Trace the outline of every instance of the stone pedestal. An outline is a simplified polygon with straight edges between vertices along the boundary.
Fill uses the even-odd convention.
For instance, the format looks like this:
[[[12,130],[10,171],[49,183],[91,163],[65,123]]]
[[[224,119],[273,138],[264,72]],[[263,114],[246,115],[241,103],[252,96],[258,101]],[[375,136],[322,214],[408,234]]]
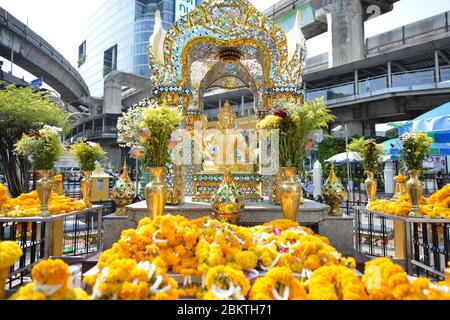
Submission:
[[[353,222],[354,218],[350,216],[345,215],[341,217],[329,216],[319,223],[319,234],[327,237],[332,245],[340,252],[345,256],[352,256],[353,258],[355,252],[354,247],[354,231]]]
[[[103,220],[104,233],[103,236],[103,246],[104,250],[111,248],[113,244],[119,240],[121,235],[122,231],[130,228],[130,224],[128,216],[118,216],[114,214],[109,215],[104,217]]]

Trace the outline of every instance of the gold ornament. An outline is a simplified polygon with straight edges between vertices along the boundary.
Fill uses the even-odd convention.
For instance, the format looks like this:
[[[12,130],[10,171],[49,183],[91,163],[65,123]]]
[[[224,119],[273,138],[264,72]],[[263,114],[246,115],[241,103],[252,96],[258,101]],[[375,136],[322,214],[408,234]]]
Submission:
[[[322,190],[323,197],[327,205],[331,207],[329,215],[334,216],[342,216],[343,214],[342,210],[339,208],[340,204],[344,201],[346,194],[344,188],[342,184],[337,177],[334,171],[334,164],[332,161],[331,165],[331,169],[330,174]]]
[[[236,224],[240,218],[245,206],[245,199],[239,190],[234,182],[231,172],[230,168],[226,168],[222,184],[219,187],[217,191],[214,195],[212,201],[212,209],[213,213],[217,218],[220,222],[226,222]]]
[[[126,160],[125,160],[122,173],[112,190],[112,197],[117,207],[115,214],[118,215],[127,215],[127,211],[124,207],[134,202],[133,201],[136,196],[136,190],[129,176],[127,171]]]

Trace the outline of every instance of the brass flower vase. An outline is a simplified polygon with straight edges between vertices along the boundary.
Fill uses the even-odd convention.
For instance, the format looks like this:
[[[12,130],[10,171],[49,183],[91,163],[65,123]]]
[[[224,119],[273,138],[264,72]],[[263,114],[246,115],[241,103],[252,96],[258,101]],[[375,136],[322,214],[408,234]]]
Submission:
[[[365,188],[367,196],[368,201],[369,203],[375,200],[376,193],[377,189],[377,182],[375,178],[374,177],[374,173],[370,171],[368,171],[367,174],[367,178],[365,181]]]
[[[136,192],[135,187],[128,174],[127,170],[126,161],[124,161],[123,171],[112,190],[112,197],[117,207],[115,214],[121,216],[127,215],[127,211],[125,207],[133,202],[136,196]]]
[[[409,170],[410,179],[406,182],[406,186],[411,205],[412,205],[412,209],[409,215],[411,217],[416,218],[420,218],[422,217],[419,211],[419,202],[422,195],[422,184],[419,179],[419,175],[421,174],[421,170]]]
[[[40,177],[39,181],[37,182],[37,186],[36,190],[40,201],[40,209],[39,216],[44,217],[49,216],[48,205],[49,199],[50,199],[54,184],[53,180],[50,178],[50,174],[51,170],[38,170]]]
[[[166,176],[166,169],[162,167],[155,167],[153,168],[149,168],[150,177],[150,181],[145,187],[145,196],[147,208],[149,214],[153,219],[164,214],[165,207],[167,194],[167,188],[165,180]]]
[[[234,182],[231,172],[229,168],[227,168],[224,175],[223,180],[221,184],[216,192],[212,198],[212,210],[213,214],[219,221],[234,224],[238,222],[244,209],[245,205],[245,199]]]
[[[84,170],[83,173],[83,178],[80,183],[81,190],[82,196],[83,201],[85,202],[87,207],[91,207],[92,206],[91,201],[91,196],[93,181],[91,176],[92,172],[90,171]]]
[[[297,213],[301,203],[302,188],[301,184],[296,181],[297,168],[293,167],[282,167],[282,181],[280,185],[280,201],[283,213],[284,219],[288,219],[293,221],[297,221]]]
[[[330,173],[322,189],[322,193],[325,203],[330,206],[330,210],[329,215],[332,216],[342,216],[343,214],[342,209],[341,211],[340,206],[344,200],[346,195],[345,190],[342,184],[335,174],[334,169],[334,165],[332,162]]]

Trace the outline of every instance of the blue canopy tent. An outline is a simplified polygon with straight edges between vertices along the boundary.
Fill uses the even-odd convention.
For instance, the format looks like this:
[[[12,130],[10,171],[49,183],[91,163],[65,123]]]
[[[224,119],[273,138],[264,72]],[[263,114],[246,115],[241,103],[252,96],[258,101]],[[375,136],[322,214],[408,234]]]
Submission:
[[[383,153],[386,155],[391,155],[399,157],[401,151],[400,151],[402,147],[402,142],[398,138],[396,139],[392,139],[380,144],[383,146],[385,152]],[[429,151],[428,155],[435,156],[443,156],[450,155],[450,143],[433,143],[430,148],[430,153]]]
[[[434,142],[439,143],[450,143],[450,102],[434,109],[420,116],[415,119],[410,121],[405,125],[399,128],[399,134],[403,135],[404,133],[416,131],[421,132],[425,132],[429,134],[429,136],[433,138]]]

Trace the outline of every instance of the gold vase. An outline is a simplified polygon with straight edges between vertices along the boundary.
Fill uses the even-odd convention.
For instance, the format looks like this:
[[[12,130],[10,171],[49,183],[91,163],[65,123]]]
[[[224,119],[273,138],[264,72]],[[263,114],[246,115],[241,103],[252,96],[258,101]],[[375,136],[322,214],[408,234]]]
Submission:
[[[297,168],[293,167],[282,167],[282,181],[280,185],[280,201],[283,213],[284,219],[288,219],[293,221],[297,221],[297,213],[301,203],[300,201],[302,193],[302,188],[301,184],[296,181]]]
[[[166,173],[166,169],[162,167],[156,167],[152,168],[149,168],[150,178],[150,182],[146,185],[145,190],[145,196],[147,207],[148,213],[153,219],[164,214],[165,207],[167,194],[167,188],[165,180]]]
[[[346,195],[343,185],[337,177],[334,171],[334,162],[331,163],[331,168],[329,176],[326,181],[322,189],[322,193],[325,203],[330,206],[330,210],[329,215],[332,216],[342,216],[343,214],[342,209],[341,211],[340,206],[344,200]]]
[[[420,218],[421,216],[419,210],[419,202],[422,195],[422,184],[419,179],[419,175],[421,174],[421,170],[409,170],[410,179],[407,181],[406,185],[407,191],[412,207],[412,209],[409,215],[411,217],[416,218]]]
[[[123,172],[117,181],[112,190],[112,197],[117,207],[115,214],[121,216],[127,215],[127,211],[125,207],[133,202],[136,196],[136,191],[134,185],[129,176],[127,171],[126,160],[125,160],[123,168]]]
[[[39,181],[37,183],[37,187],[36,191],[37,191],[40,202],[40,209],[39,216],[44,217],[49,216],[48,205],[49,199],[50,199],[54,184],[53,180],[50,178],[50,174],[51,170],[38,170],[40,177]]]
[[[82,198],[84,202],[85,202],[87,207],[91,207],[92,206],[91,201],[91,197],[92,187],[93,181],[91,177],[92,172],[90,171],[84,170],[83,173],[83,178],[80,183],[81,190],[82,194]]]
[[[369,203],[375,200],[375,197],[377,189],[377,182],[374,178],[374,173],[370,171],[368,171],[367,174],[367,178],[365,181],[365,187],[368,200]]]
[[[212,200],[212,210],[213,214],[219,221],[234,224],[236,224],[240,218],[245,206],[245,198],[239,190],[234,181],[233,177],[229,168],[226,168],[222,183],[214,194]]]

